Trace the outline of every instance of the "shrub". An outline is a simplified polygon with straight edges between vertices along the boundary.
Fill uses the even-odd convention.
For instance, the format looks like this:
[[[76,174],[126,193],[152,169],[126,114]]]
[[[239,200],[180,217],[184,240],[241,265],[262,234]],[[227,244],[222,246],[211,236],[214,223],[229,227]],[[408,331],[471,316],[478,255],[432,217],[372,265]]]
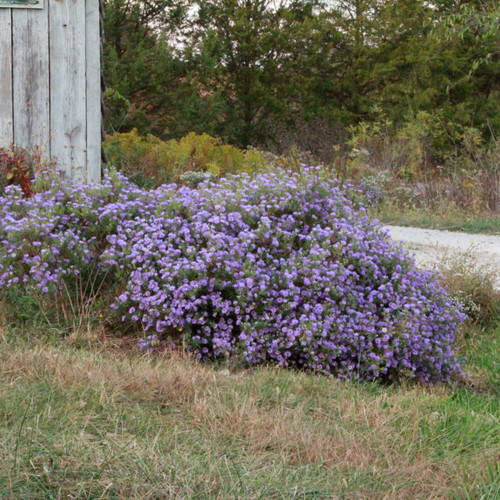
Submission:
[[[103,144],[103,148],[107,162],[118,169],[133,180],[144,183],[146,179],[155,180],[157,176],[157,163],[155,149],[161,141],[152,135],[148,135],[144,137],[140,136],[136,128],[127,133],[118,133],[107,136]]]
[[[478,130],[460,127],[452,133],[444,128],[437,118],[425,113],[418,113],[415,119],[408,121],[404,127],[396,129],[390,121],[363,123],[350,129],[352,136],[347,143],[350,147],[349,158],[346,162],[346,175],[366,192],[368,202],[380,206],[386,204],[405,209],[410,208],[437,210],[458,213],[491,215],[500,213],[500,172],[498,167],[500,156],[500,140],[494,137],[485,145]],[[447,137],[454,137],[457,143],[454,149],[446,152],[440,141]],[[341,170],[341,163],[337,160],[336,170]]]
[[[145,192],[117,174],[107,174],[101,186],[85,186],[53,180],[49,190],[35,194],[31,200],[22,200],[17,189],[10,189],[0,201],[0,284],[3,293],[11,287],[56,303],[58,297],[81,297],[92,305],[105,296],[123,321],[135,323],[154,333],[157,343],[180,339],[202,359],[237,358],[248,364],[272,363],[318,371],[345,379],[375,379],[394,380],[406,375],[427,382],[447,379],[460,368],[453,350],[455,329],[463,319],[433,273],[417,270],[415,263],[400,247],[393,244],[379,226],[355,208],[347,195],[322,169],[309,169],[298,175],[281,171],[251,177],[244,175],[202,184],[196,189],[172,185]]]
[[[108,246],[106,237],[116,231],[116,215],[106,215],[106,210],[121,202],[125,203],[124,208],[130,217],[141,211],[144,202],[143,191],[128,182],[122,183],[122,177],[107,175],[100,185],[85,185],[62,179],[55,172],[38,177],[33,186],[35,192],[30,199],[22,200],[22,191],[16,186],[8,186],[0,200],[0,286],[6,287],[2,292],[11,302],[23,304],[30,301],[36,302],[40,313],[49,321],[74,320],[77,316],[88,313],[112,286],[110,271],[103,268],[99,254]]]
[[[37,147],[32,154],[26,150],[16,146],[8,148],[0,147],[0,192],[10,185],[16,185],[20,187],[25,197],[31,197],[33,194],[31,183],[36,173],[49,170],[52,166],[48,160],[44,159],[44,153],[43,148]]]
[[[500,281],[498,272],[494,265],[482,264],[474,257],[473,252],[462,254],[457,253],[443,258],[439,265],[450,296],[459,303],[463,312],[467,314],[468,321],[486,327],[493,325],[500,319],[500,292],[499,287]]]
[[[213,175],[226,175],[230,173],[254,172],[264,165],[264,159],[258,151],[254,150],[244,151],[229,145],[220,145],[218,140],[206,134],[199,135],[191,133],[179,140],[162,141],[151,135],[140,137],[136,129],[128,133],[121,133],[108,136],[104,144],[104,149],[109,163],[115,166],[134,181],[144,184],[146,178],[156,185],[173,182],[182,182],[185,174],[190,172],[205,173]]]

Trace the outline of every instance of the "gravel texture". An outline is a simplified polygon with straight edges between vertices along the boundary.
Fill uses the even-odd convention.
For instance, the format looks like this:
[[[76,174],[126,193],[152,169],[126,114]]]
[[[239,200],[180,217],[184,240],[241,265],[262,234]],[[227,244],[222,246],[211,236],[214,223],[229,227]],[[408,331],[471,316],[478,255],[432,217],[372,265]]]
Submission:
[[[385,226],[393,240],[401,242],[409,251],[414,251],[417,262],[421,267],[438,268],[446,260],[465,255],[473,257],[477,266],[487,266],[494,270],[498,273],[497,286],[500,290],[500,236],[486,235],[475,235],[466,233],[396,226]]]

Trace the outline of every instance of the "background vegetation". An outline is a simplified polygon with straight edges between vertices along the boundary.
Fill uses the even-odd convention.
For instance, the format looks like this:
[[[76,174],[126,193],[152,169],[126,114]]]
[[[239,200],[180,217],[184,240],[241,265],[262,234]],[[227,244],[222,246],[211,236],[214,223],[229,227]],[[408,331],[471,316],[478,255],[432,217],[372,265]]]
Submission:
[[[243,150],[250,148],[265,152],[266,163],[287,163],[287,168],[301,163],[330,165],[338,177],[361,183],[376,214],[385,220],[427,225],[441,213],[440,227],[499,231],[500,185],[498,136],[500,127],[500,11],[497,2],[486,0],[447,0],[432,3],[424,0],[296,0],[286,1],[254,0],[180,1],[105,0],[105,77],[108,85],[106,129],[108,134],[132,132],[136,136],[120,136],[119,143],[123,145],[128,137],[134,146],[140,136],[147,142],[178,140],[193,132],[212,136],[219,145],[227,144]],[[222,157],[207,156],[207,164],[176,159],[165,171],[165,160],[148,151],[146,160],[128,166],[128,172],[154,179],[152,184],[178,178],[186,168],[210,172],[248,170],[241,155],[230,149]],[[124,164],[114,140],[110,161]],[[260,166],[256,157],[250,163]]]
[[[471,129],[476,129],[482,139],[488,140],[500,130],[498,4],[492,1],[448,0],[432,3],[421,0],[345,0],[330,2],[315,0],[270,1],[264,0],[170,1],[106,0],[105,76],[108,86],[108,132],[129,131],[135,126],[141,134],[152,133],[163,139],[179,138],[190,132],[208,133],[236,146],[286,146],[285,135],[310,127],[327,136],[332,145],[342,143],[350,127],[365,123],[384,123],[392,136],[406,129],[402,136],[409,137],[415,127],[428,134],[430,162],[440,162],[467,138]],[[307,149],[320,151],[311,138]]]

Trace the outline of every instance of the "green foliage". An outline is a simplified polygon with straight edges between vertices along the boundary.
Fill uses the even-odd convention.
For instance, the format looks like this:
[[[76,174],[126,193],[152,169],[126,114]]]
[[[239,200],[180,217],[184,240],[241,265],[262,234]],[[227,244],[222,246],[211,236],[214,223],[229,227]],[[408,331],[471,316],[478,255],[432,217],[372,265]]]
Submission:
[[[136,128],[128,133],[120,133],[108,136],[104,144],[104,149],[109,163],[117,167],[138,184],[145,185],[156,185],[173,182],[186,182],[190,184],[199,182],[184,174],[192,172],[208,173],[214,176],[225,175],[229,173],[252,173],[264,167],[265,161],[261,154],[255,150],[244,151],[229,145],[221,145],[218,140],[206,134],[198,135],[192,132],[179,140],[162,141],[151,135],[141,137]]]
[[[415,178],[415,170],[428,171],[450,159],[464,145],[468,131],[474,131],[482,140],[490,141],[500,134],[500,34],[497,2],[460,0],[431,3],[424,0],[344,0],[340,2],[323,2],[319,0],[295,0],[291,2],[275,2],[268,0],[174,1],[170,0],[106,0],[105,76],[110,89],[106,95],[108,132],[126,132],[136,127],[142,136],[151,133],[163,139],[180,138],[193,131],[199,135],[205,133],[239,147],[253,146],[279,149],[283,130],[296,137],[302,151],[316,152],[318,140],[326,131],[352,127],[356,136],[362,127],[372,130],[382,123],[389,124],[389,136],[403,143],[401,175]],[[330,153],[323,147],[321,159],[330,158],[332,144],[344,145],[330,134]]]
[[[397,125],[382,112],[381,108],[372,108],[374,115],[379,117],[370,121],[362,121],[358,125],[350,127],[351,137],[347,142],[351,150],[351,159],[347,166],[355,176],[366,171],[390,171],[394,177],[409,181],[421,180],[427,175],[435,173],[435,165],[442,165],[455,156],[458,151],[446,151],[446,142],[453,133],[456,140],[463,139],[468,132],[471,137],[474,133],[477,140],[476,149],[482,141],[476,129],[465,130],[457,125],[451,125],[449,130],[444,129],[441,122],[442,114],[422,111],[413,116],[408,116],[402,125]]]
[[[169,40],[173,37],[184,19],[188,2],[169,0],[154,0],[150,2],[139,0],[104,0],[104,29],[105,35],[104,56],[104,77],[109,88],[104,97],[107,110],[106,125],[108,132],[127,131],[136,126],[144,133],[163,130],[165,126],[165,115],[180,109],[176,104],[181,102],[182,86],[181,81],[186,72],[183,64],[179,61]]]
[[[276,4],[267,0],[224,1],[194,1],[197,8],[192,30],[187,34],[194,43],[187,55],[193,62],[195,70],[192,76],[198,84],[205,101],[218,114],[209,118],[217,120],[215,133],[226,140],[245,148],[250,145],[264,144],[273,137],[273,122],[289,120],[293,108],[301,99],[301,93],[306,83],[311,50],[320,50],[315,29],[319,26],[313,8],[319,3],[314,0],[298,0]],[[328,49],[327,44],[322,52]]]

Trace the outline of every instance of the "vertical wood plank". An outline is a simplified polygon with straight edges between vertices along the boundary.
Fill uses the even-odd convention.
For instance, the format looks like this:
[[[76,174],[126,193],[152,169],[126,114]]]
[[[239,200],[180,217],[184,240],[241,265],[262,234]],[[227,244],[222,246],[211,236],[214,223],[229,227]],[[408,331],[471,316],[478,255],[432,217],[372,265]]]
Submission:
[[[50,154],[49,147],[50,124],[49,111],[49,58],[48,35],[48,8],[42,10],[24,9],[14,9],[12,13],[13,27],[13,73],[14,113],[14,142],[32,152],[38,146]]]
[[[13,114],[12,105],[13,99],[12,90],[12,52],[11,48],[12,40],[12,22],[10,9],[0,9],[0,147],[12,144],[13,140]]]
[[[50,96],[51,118],[51,154],[68,176],[83,182],[86,178],[87,161],[86,146],[86,99],[85,20],[85,1],[80,0],[49,1],[50,39]]]
[[[87,133],[87,182],[99,182],[101,178],[101,57],[100,34],[100,23],[99,0],[86,0],[86,77]]]

